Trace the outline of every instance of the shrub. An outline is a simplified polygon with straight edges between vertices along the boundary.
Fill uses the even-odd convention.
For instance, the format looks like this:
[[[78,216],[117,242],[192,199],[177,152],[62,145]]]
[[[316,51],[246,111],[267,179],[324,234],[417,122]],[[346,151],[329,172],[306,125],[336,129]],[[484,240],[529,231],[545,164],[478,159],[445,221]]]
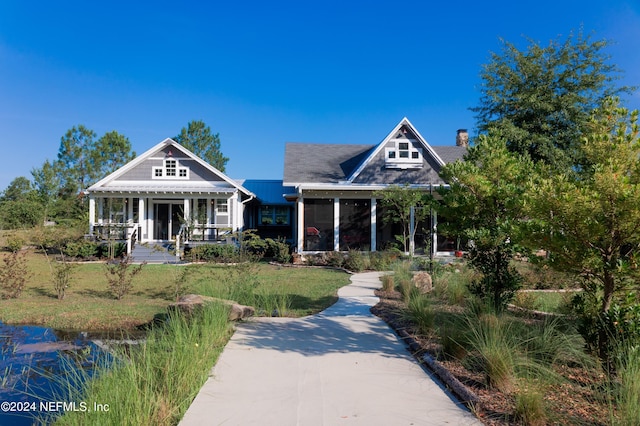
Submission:
[[[14,251],[4,256],[3,261],[3,266],[0,270],[0,289],[2,293],[2,298],[5,299],[16,298],[20,296],[28,280],[31,275],[28,271],[25,252]]]
[[[199,245],[192,248],[189,252],[189,256],[193,261],[202,260],[209,262],[215,261],[216,262],[226,262],[235,259],[238,255],[238,250],[233,244],[207,244],[205,245]]]
[[[22,248],[25,244],[25,240],[22,238],[16,235],[12,235],[8,237],[7,238],[7,249],[11,252],[16,252],[22,249]]]
[[[345,263],[345,256],[340,252],[336,251],[333,251],[325,253],[324,257],[324,261],[325,261],[327,265],[334,267],[339,268],[343,267]]]
[[[390,251],[376,251],[369,254],[370,269],[378,271],[387,271],[392,269],[392,266],[396,261],[398,257],[398,253]]]
[[[54,288],[56,292],[58,300],[64,299],[65,295],[66,289],[70,287],[72,281],[74,269],[75,269],[76,265],[69,263],[64,259],[56,264],[53,269],[52,274]]]
[[[355,250],[350,250],[346,258],[344,263],[344,267],[349,271],[358,272],[362,271],[366,269],[366,259],[363,254],[359,251]]]
[[[88,259],[97,257],[101,252],[100,248],[100,244],[95,242],[82,240],[84,241],[77,241],[69,242],[63,247],[62,251],[64,255],[73,258],[79,258]]]
[[[283,263],[291,263],[291,250],[289,245],[283,240],[275,240],[268,238],[265,241],[267,245],[267,249],[266,256],[273,258],[276,262]]]
[[[117,300],[121,300],[124,296],[130,292],[132,288],[132,280],[142,269],[145,263],[134,266],[132,263],[132,258],[129,256],[124,256],[115,261],[105,263],[105,273],[107,280],[109,289]]]
[[[120,242],[111,241],[99,244],[97,257],[111,259],[119,258],[126,254],[126,244]]]

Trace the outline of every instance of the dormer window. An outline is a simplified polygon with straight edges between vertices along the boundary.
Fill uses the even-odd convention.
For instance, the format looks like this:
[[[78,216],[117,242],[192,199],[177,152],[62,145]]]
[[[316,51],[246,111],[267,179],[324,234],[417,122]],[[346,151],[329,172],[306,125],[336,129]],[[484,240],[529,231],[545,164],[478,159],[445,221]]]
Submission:
[[[407,169],[421,168],[423,163],[422,149],[417,147],[417,140],[403,138],[401,139],[390,139],[390,145],[385,148],[385,168]]]
[[[178,161],[173,158],[163,160],[163,167],[153,167],[153,178],[181,179],[188,179],[188,167],[181,167]]]

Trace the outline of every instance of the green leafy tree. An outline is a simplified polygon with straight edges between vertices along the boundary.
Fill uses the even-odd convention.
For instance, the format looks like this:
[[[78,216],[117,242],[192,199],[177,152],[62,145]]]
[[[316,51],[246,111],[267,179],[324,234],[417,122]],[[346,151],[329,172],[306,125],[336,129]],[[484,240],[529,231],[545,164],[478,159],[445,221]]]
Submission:
[[[173,138],[174,140],[201,158],[221,172],[225,172],[225,166],[229,159],[222,154],[219,133],[212,134],[210,127],[200,120],[196,120],[188,123],[187,127],[182,128],[180,134]]]
[[[443,203],[441,208],[447,217],[455,219],[463,236],[470,240],[469,257],[471,265],[481,273],[481,277],[472,283],[470,288],[473,293],[490,302],[496,310],[502,311],[520,286],[521,278],[511,264],[515,251],[515,242],[519,234],[520,221],[524,214],[524,204],[522,196],[532,165],[530,160],[509,152],[504,135],[496,130],[492,130],[487,134],[480,135],[475,145],[470,148],[463,161],[447,164],[441,171],[441,175],[451,186],[440,191],[443,197]]]
[[[600,305],[597,312],[583,312],[588,315],[594,315],[593,324],[606,317],[617,301],[627,297],[630,290],[638,290],[637,256],[640,249],[640,146],[638,122],[638,111],[631,112],[619,106],[618,99],[608,99],[600,109],[594,110],[581,140],[581,148],[592,167],[582,171],[577,179],[564,174],[547,177],[535,183],[529,197],[531,221],[530,226],[530,243],[550,250],[552,265],[562,270],[574,272],[584,278],[584,299],[595,301]],[[611,336],[609,332],[601,329],[597,337],[597,346],[603,359],[607,359]],[[617,325],[623,326],[624,320]]]
[[[414,239],[419,223],[429,217],[433,203],[433,198],[422,189],[416,188],[412,188],[408,185],[392,185],[375,193],[375,196],[380,198],[380,203],[383,208],[383,220],[388,223],[400,223],[403,234],[396,236],[406,252],[413,254],[413,249],[410,244]],[[413,209],[414,215],[414,226],[411,228],[411,213]]]
[[[60,178],[54,164],[47,159],[40,168],[34,168],[31,172],[33,179],[35,190],[40,201],[44,208],[43,212],[45,221],[49,219],[50,210],[57,200],[60,189]]]
[[[42,221],[42,209],[30,181],[25,177],[21,176],[14,179],[8,186],[0,199],[0,226],[7,229],[30,228]]]
[[[5,190],[3,192],[2,201],[18,201],[33,196],[32,192],[33,188],[30,180],[24,176],[20,176],[12,180]]]
[[[136,153],[131,150],[131,144],[128,138],[114,130],[106,133],[97,141],[92,153],[92,161],[94,166],[96,178],[99,179],[113,172],[135,158]]]
[[[480,105],[471,109],[476,115],[478,129],[482,133],[493,127],[501,130],[511,151],[529,155],[534,162],[542,162],[550,166],[550,172],[565,172],[576,166],[584,165],[585,158],[581,152],[579,141],[592,110],[600,105],[605,98],[613,95],[632,92],[635,88],[615,86],[615,82],[621,77],[616,66],[608,63],[609,57],[603,50],[610,44],[606,40],[594,41],[580,32],[576,35],[571,34],[564,40],[552,40],[547,47],[530,40],[526,50],[519,50],[514,44],[504,41],[502,51],[498,53],[492,53],[490,61],[483,66],[480,76],[482,80]]]

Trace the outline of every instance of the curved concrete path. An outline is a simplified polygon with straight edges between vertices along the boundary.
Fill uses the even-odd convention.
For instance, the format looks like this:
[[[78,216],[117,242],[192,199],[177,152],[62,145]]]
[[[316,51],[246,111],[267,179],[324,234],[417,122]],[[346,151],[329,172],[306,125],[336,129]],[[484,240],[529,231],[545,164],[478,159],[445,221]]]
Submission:
[[[378,272],[353,274],[351,284],[338,290],[339,302],[319,314],[301,319],[279,318],[259,318],[240,324],[212,370],[212,374],[190,406],[180,425],[335,425],[350,424],[373,425],[477,425],[481,424],[465,407],[456,402],[450,394],[417,363],[387,324],[370,313],[369,308],[379,302],[373,291],[381,286]]]

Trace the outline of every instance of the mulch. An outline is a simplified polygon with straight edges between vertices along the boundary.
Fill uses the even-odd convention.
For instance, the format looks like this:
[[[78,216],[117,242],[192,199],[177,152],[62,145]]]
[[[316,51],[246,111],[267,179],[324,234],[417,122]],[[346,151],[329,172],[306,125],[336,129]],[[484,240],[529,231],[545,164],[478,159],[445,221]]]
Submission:
[[[482,373],[469,368],[461,361],[454,358],[444,358],[438,338],[435,334],[427,336],[417,334],[414,326],[401,314],[404,304],[398,292],[385,292],[380,290],[375,292],[381,301],[371,309],[372,313],[385,321],[404,340],[414,357],[437,376],[446,387],[462,402],[469,406],[483,423],[490,426],[521,425],[527,424],[515,416],[515,395],[502,392],[488,386]],[[610,413],[608,402],[599,397],[605,378],[601,373],[568,366],[563,366],[560,372],[566,380],[550,389],[544,396],[547,415],[547,421],[541,424],[554,425],[589,425],[604,426],[609,423]]]

